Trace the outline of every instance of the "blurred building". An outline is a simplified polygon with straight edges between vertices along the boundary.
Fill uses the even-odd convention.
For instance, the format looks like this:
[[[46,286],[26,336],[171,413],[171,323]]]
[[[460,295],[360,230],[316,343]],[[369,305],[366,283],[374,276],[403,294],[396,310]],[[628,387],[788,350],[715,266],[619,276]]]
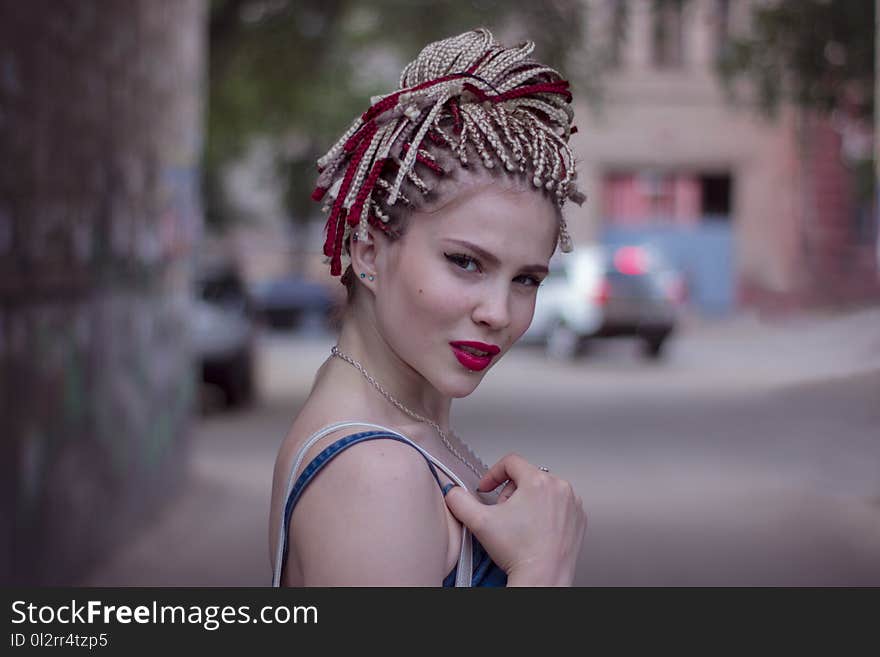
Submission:
[[[857,204],[852,156],[861,136],[857,127],[837,117],[824,117],[783,105],[775,119],[760,114],[748,88],[738,89],[735,99],[723,88],[714,63],[732,36],[748,32],[752,0],[587,0],[589,21],[586,57],[602,57],[608,67],[598,104],[580,100],[576,109],[578,131],[573,145],[580,164],[580,182],[589,199],[581,210],[569,210],[575,239],[609,242],[647,241],[660,245],[688,276],[691,302],[704,313],[723,314],[743,305],[776,309],[878,298],[876,227],[873,210]]]

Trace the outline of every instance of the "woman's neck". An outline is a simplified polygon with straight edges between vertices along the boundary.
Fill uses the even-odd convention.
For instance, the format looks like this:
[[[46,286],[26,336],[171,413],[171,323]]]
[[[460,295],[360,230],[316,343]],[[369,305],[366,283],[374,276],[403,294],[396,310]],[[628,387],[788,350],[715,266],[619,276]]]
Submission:
[[[392,397],[412,412],[438,423],[444,430],[448,428],[451,403],[451,398],[443,395],[420,374],[394,352],[379,332],[374,322],[362,313],[352,312],[346,317],[337,343],[340,350],[355,361]],[[365,398],[373,396],[383,400],[392,411],[412,420],[411,416],[398,409],[360,372],[355,367],[339,358],[334,359],[350,371],[349,376],[354,375],[359,387],[365,389]]]

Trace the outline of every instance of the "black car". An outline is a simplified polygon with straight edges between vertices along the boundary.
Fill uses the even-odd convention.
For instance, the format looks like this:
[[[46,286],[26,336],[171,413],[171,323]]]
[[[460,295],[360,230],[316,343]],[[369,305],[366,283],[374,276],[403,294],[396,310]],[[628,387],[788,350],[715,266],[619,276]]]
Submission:
[[[593,337],[634,336],[642,339],[644,356],[651,358],[660,358],[667,339],[674,331],[677,321],[677,305],[682,299],[682,279],[661,260],[659,255],[642,246],[623,246],[609,254],[597,298],[603,312],[603,320]]]

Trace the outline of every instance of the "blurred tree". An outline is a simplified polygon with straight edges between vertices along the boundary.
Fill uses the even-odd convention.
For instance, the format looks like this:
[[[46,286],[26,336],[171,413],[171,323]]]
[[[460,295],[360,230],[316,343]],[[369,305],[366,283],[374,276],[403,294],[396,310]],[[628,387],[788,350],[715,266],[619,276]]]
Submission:
[[[813,130],[819,121],[831,117],[836,128],[843,136],[842,155],[852,174],[852,187],[860,219],[850,238],[856,242],[876,239],[876,227],[868,227],[863,217],[870,217],[875,200],[874,156],[870,149],[874,108],[875,38],[875,0],[776,0],[772,2],[756,2],[752,6],[750,31],[747,35],[729,39],[718,58],[718,71],[731,92],[737,79],[751,80],[758,107],[771,116],[785,102],[799,109],[797,121],[803,215],[800,237],[804,268],[815,273],[811,285],[820,286],[830,278],[815,267],[822,248],[818,212],[815,206],[815,185]],[[859,139],[846,139],[847,133]]]
[[[220,227],[235,218],[222,197],[222,167],[237,157],[254,136],[267,135],[277,140],[280,168],[286,179],[285,203],[294,221],[304,221],[316,211],[309,197],[315,176],[314,162],[365,105],[370,95],[389,91],[404,64],[426,43],[479,26],[487,26],[498,36],[510,32],[536,41],[542,59],[562,68],[567,55],[582,43],[583,3],[578,0],[555,0],[539,3],[526,0],[474,0],[468,1],[384,0],[367,4],[350,0],[212,0],[210,7],[209,42],[210,55],[205,180],[206,221]]]
[[[719,71],[729,84],[741,76],[753,80],[761,107],[772,113],[784,99],[802,107],[827,112],[840,107],[870,115],[873,107],[874,45],[874,0],[779,0],[775,2],[756,4],[752,10],[752,23],[749,35],[731,39],[719,59]]]

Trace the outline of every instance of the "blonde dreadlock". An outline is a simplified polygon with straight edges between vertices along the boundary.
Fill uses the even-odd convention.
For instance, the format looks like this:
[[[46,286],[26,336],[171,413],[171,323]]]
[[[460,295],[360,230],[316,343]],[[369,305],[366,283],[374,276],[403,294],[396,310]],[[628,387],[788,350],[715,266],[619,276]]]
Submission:
[[[426,139],[438,146],[448,148],[463,167],[469,167],[468,150],[475,151],[486,168],[494,168],[497,160],[508,171],[531,175],[533,184],[549,193],[560,207],[568,198],[580,204],[585,199],[575,186],[575,161],[567,142],[574,131],[569,85],[558,72],[530,58],[535,45],[529,41],[513,49],[501,46],[487,29],[479,29],[429,44],[402,72],[398,91],[372,99],[373,104],[317,163],[320,173],[312,198],[318,202],[329,192],[324,253],[330,260],[332,276],[340,276],[343,244],[355,226],[362,238],[370,224],[387,233],[389,217],[384,210],[399,202],[412,205],[401,189],[405,182],[426,195],[432,190],[415,169],[416,163],[442,177],[445,171],[426,147]],[[563,252],[571,251],[571,239],[560,213],[559,245]]]

